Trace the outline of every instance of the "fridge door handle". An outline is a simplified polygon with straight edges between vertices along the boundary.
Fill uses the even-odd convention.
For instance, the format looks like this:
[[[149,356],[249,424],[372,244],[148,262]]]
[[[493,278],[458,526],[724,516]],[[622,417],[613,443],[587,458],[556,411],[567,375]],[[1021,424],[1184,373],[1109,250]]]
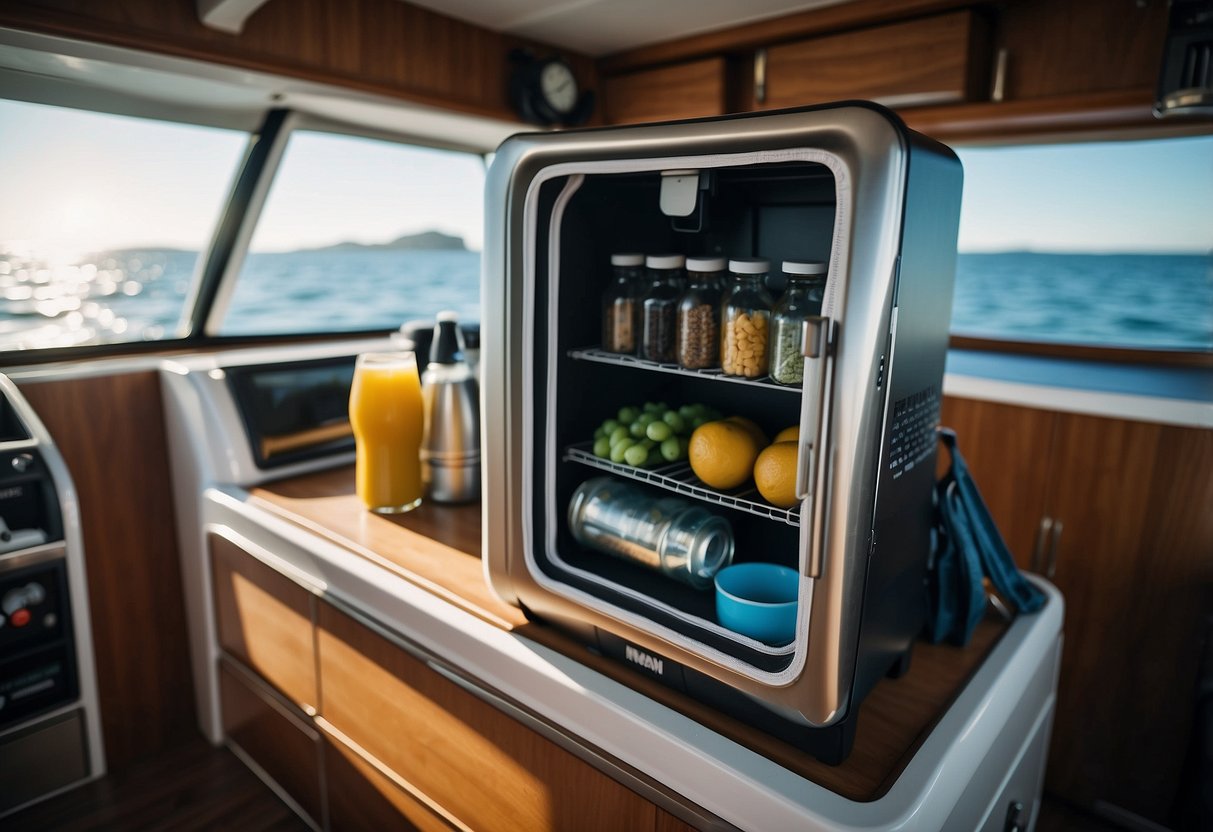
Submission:
[[[810,509],[808,519],[802,515],[802,524],[810,523],[809,550],[804,570],[807,577],[816,577],[820,574],[824,539],[824,496],[815,486],[827,443],[829,428],[830,401],[832,397],[832,366],[838,323],[829,317],[813,316],[804,321],[802,334],[803,353],[806,359],[802,394],[814,396],[808,412],[809,421],[803,425],[796,479],[796,496],[803,503],[807,499]]]

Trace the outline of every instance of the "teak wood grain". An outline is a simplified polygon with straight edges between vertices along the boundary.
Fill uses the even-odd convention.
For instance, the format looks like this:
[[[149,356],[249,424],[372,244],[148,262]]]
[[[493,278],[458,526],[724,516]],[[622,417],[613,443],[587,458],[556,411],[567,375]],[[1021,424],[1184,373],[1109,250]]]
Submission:
[[[972,642],[964,648],[917,643],[910,672],[901,679],[880,681],[862,705],[854,749],[844,765],[830,767],[770,735],[758,731],[592,652],[553,628],[539,623],[529,623],[515,608],[504,605],[485,585],[480,557],[479,506],[446,507],[429,504],[397,519],[372,515],[364,509],[354,493],[353,469],[346,467],[265,484],[252,490],[252,503],[385,566],[403,578],[428,589],[492,623],[561,652],[772,759],[800,775],[852,800],[873,800],[893,783],[929,730],[1006,628],[991,618],[981,623]],[[330,683],[322,670],[322,714],[328,718]]]
[[[208,538],[212,561],[213,592],[218,640],[224,649],[256,671],[290,700],[306,712],[314,712],[319,701],[314,644],[314,594],[259,561],[222,536],[210,534]]]
[[[1065,639],[1046,788],[1080,805],[1091,806],[1097,801],[1118,805],[1165,824],[1183,762],[1194,706],[1196,661],[1204,622],[1213,614],[1213,478],[1213,431],[1049,411],[946,396],[941,421],[955,430],[978,485],[1021,568],[1046,568],[1050,543],[1046,536],[1039,565],[1031,562],[1040,522],[1044,517],[1060,529],[1053,580],[1066,598]]]
[[[516,120],[508,101],[509,52],[516,47],[530,48],[540,54],[552,54],[552,48],[493,31],[398,0],[291,0],[266,3],[249,17],[239,35],[209,29],[199,22],[195,0],[115,0],[106,3],[87,0],[13,0],[0,4],[0,26],[26,30],[210,62],[392,96],[446,109]],[[597,86],[595,66],[588,58],[564,51],[584,88]]]
[[[721,115],[726,112],[726,67],[724,58],[711,58],[702,60],[604,78],[602,84],[604,119],[611,124],[638,123]]]
[[[228,740],[253,758],[261,767],[318,825],[323,826],[322,782],[320,776],[321,751],[319,735],[300,719],[289,717],[280,703],[275,703],[270,694],[262,690],[244,674],[234,669],[224,660],[219,664],[219,681],[223,731]]]
[[[102,727],[108,768],[116,772],[142,758],[180,744],[197,734],[193,686],[188,654],[183,595],[159,381],[155,371],[20,384],[21,391],[50,432],[70,471],[79,501]]]
[[[655,806],[532,730],[442,676],[380,636],[329,605],[320,604],[318,639],[323,694],[322,717],[470,828],[481,830],[558,829],[604,830],[653,828]]]
[[[868,99],[904,106],[970,101],[982,93],[987,61],[985,22],[971,11],[957,12],[773,46],[767,50],[766,99],[756,107],[775,109],[850,99]]]
[[[329,832],[361,832],[368,830],[408,829],[423,832],[446,832],[468,828],[449,821],[419,800],[381,771],[328,727],[324,720],[318,720],[318,726],[324,738],[324,768],[328,799]]]

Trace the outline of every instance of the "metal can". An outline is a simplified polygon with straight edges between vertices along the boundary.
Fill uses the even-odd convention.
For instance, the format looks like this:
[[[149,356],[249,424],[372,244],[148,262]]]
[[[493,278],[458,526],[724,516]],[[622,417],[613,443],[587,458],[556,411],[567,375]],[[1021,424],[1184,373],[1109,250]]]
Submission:
[[[658,496],[640,487],[609,477],[598,477],[582,483],[573,494],[568,511],[569,528],[576,540],[587,547],[643,566],[698,589],[710,588],[716,572],[731,562],[734,550],[733,535],[728,521],[686,500],[675,497]]]

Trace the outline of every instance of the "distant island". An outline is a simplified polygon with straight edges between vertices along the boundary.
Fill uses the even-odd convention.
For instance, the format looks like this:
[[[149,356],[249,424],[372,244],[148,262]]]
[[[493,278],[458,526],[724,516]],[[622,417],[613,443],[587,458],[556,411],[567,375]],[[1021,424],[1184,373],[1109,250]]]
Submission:
[[[298,250],[308,252],[349,251],[409,250],[467,251],[463,238],[432,230],[414,234],[403,235],[389,242],[376,244],[366,244],[349,241],[322,247]]]

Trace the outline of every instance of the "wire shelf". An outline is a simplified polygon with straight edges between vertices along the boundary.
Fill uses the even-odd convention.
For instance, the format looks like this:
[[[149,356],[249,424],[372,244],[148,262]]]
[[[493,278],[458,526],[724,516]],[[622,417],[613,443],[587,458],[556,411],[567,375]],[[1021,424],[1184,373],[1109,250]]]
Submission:
[[[709,488],[698,479],[686,461],[672,463],[652,468],[641,468],[611,461],[594,455],[592,451],[593,442],[583,442],[565,448],[564,459],[631,479],[655,485],[661,488],[714,504],[746,512],[761,517],[777,520],[795,527],[800,526],[800,506],[785,510],[765,503],[754,487],[728,493]]]
[[[725,375],[720,368],[701,370],[686,369],[674,364],[668,364],[645,360],[633,356],[608,352],[596,347],[569,350],[568,355],[573,359],[649,370],[685,376],[714,379],[719,381],[789,391],[799,396],[802,391],[801,387],[782,385],[773,381],[770,376],[754,379]]]

